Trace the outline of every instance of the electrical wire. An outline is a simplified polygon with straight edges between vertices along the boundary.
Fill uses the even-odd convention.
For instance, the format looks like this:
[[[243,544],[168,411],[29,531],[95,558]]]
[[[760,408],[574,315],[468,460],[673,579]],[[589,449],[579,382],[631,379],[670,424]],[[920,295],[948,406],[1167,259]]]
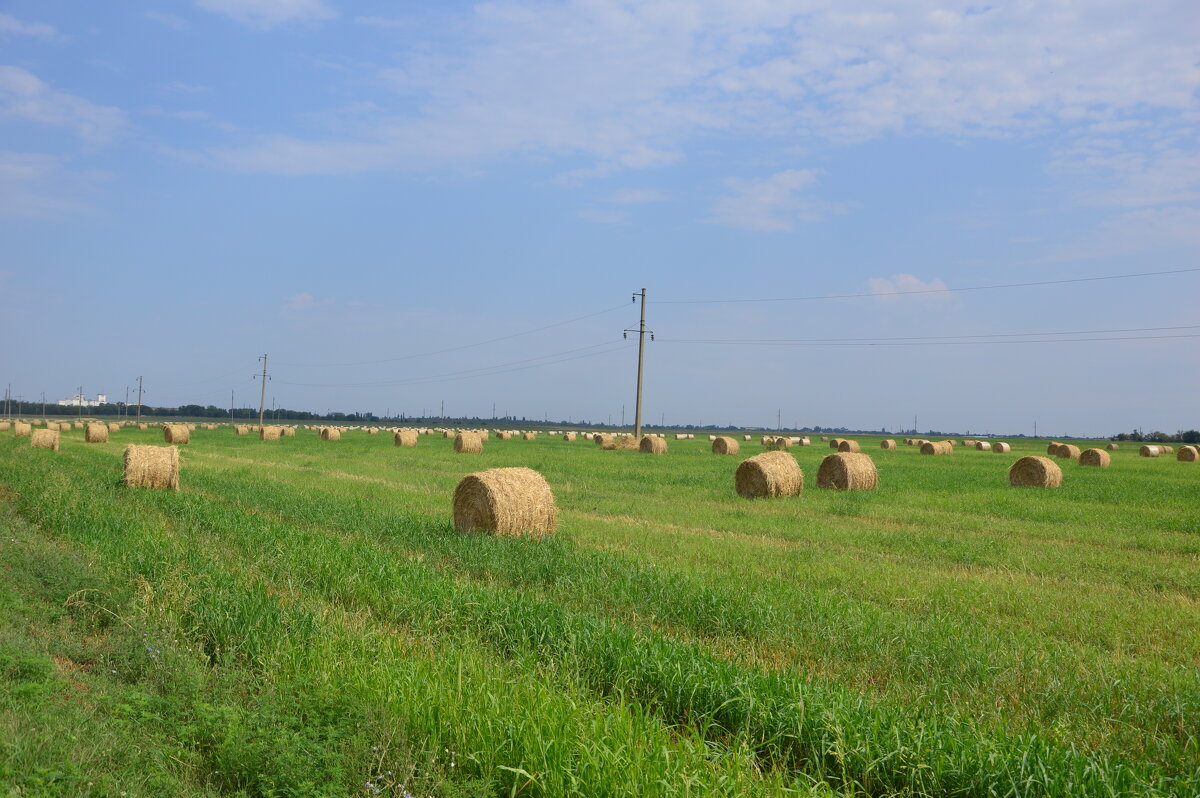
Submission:
[[[1137,332],[1158,332],[1200,329],[1200,325],[1183,325],[1177,326],[1134,328],[1120,328],[1100,330],[1082,330],[1047,332],[985,334],[968,334],[960,335],[852,338],[773,339],[658,339],[665,343],[681,343],[770,345],[885,342],[889,343],[906,342],[925,342],[948,341],[959,339],[976,339],[1036,337],[1044,336],[1096,335]]]
[[[744,344],[750,344],[770,346],[816,346],[847,347],[861,346],[865,347],[878,346],[965,346],[995,344],[1005,344],[1009,345],[1039,343],[1131,341],[1195,338],[1200,338],[1200,333],[1196,334],[1075,338],[1033,339],[1015,340],[966,340],[944,341],[919,341],[913,340],[862,342],[757,342],[685,340],[663,341],[665,343]]]
[[[715,304],[783,302],[865,298],[884,298],[907,295],[950,293],[1055,285],[1169,275],[1200,272],[1200,267],[1105,276],[974,286],[954,288],[922,289],[881,293],[873,292],[865,293],[792,297],[776,297],[737,299],[688,300],[670,299],[658,299],[655,304]]]
[[[353,366],[372,365],[395,362],[431,356],[470,349],[501,341],[508,340],[559,327],[627,308],[628,302],[620,305],[536,328],[467,344],[460,345],[424,352],[377,360],[336,363],[311,364],[275,362],[279,366],[306,368],[349,367]]]

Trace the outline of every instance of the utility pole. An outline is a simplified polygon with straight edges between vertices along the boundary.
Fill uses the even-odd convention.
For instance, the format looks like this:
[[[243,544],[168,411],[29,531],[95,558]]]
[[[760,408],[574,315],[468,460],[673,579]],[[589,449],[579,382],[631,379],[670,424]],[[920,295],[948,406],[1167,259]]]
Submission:
[[[10,406],[9,401],[11,393],[11,383],[6,387],[5,398],[5,416],[6,418],[10,417]]]
[[[82,386],[79,386],[78,391],[77,401],[78,411],[78,416],[80,423],[82,418],[83,397],[84,397],[83,393]]]
[[[1034,424],[1034,438],[1037,438],[1037,423],[1035,419]]]
[[[777,431],[782,431],[781,422],[781,409],[777,407]]]
[[[265,386],[269,377],[267,373],[267,353],[259,358],[263,363],[263,371],[261,377],[261,391],[260,400],[259,423],[260,430],[263,425],[263,416],[265,404]]]
[[[639,337],[638,367],[636,389],[635,420],[635,436],[640,439],[641,432],[642,397],[643,385],[644,351],[645,336],[647,332],[646,327],[646,289],[642,288],[640,292],[632,295],[632,301],[637,302],[640,296],[641,303],[640,310],[640,321],[638,330],[623,330],[623,337],[627,338],[628,333],[636,332]],[[652,342],[655,334],[649,330]],[[622,426],[624,426],[624,418],[622,418]]]
[[[235,401],[234,397],[236,393],[231,388],[230,416],[231,422],[234,420],[234,413]]]
[[[442,399],[441,402],[440,418],[444,420],[445,419],[444,404],[444,399]]]
[[[124,400],[125,419],[127,420],[128,411],[127,413],[129,394],[130,388],[126,385],[125,392],[125,402]]]
[[[44,390],[41,394],[42,404],[42,418],[44,422],[46,419],[46,413],[45,406],[46,404],[45,399],[45,395]]]
[[[142,384],[142,376],[138,376],[138,399],[137,420],[140,424],[140,418],[142,407],[142,395],[143,391]]]

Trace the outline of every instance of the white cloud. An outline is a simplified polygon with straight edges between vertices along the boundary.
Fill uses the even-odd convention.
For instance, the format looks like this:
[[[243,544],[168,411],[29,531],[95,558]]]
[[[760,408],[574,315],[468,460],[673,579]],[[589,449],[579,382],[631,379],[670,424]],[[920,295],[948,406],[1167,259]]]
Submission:
[[[868,280],[869,291],[884,301],[896,301],[902,299],[945,300],[953,297],[943,280],[936,278],[925,282],[910,274],[897,274],[887,278],[872,278]]]
[[[312,295],[306,292],[302,292],[287,297],[284,304],[285,309],[293,311],[303,311],[308,310],[316,306],[316,300]]]
[[[116,137],[126,125],[125,115],[120,109],[98,105],[77,96],[53,89],[30,72],[16,66],[0,65],[0,118],[20,119],[69,129],[86,142],[93,145],[104,144]]]
[[[81,212],[87,209],[88,199],[104,175],[97,172],[73,172],[67,169],[61,159],[50,155],[34,153],[22,153],[0,150],[0,217],[41,218]]]
[[[266,30],[288,22],[316,22],[335,17],[337,13],[321,0],[196,0],[196,4],[202,9],[230,17],[241,23]]]
[[[708,221],[719,224],[746,230],[766,232],[786,232],[794,230],[798,221],[812,222],[820,220],[833,207],[799,193],[816,182],[816,173],[811,170],[785,170],[764,178],[754,179],[728,179],[725,183],[732,193],[716,200]]]
[[[0,34],[6,33],[44,38],[52,38],[56,36],[56,31],[52,26],[42,23],[29,23],[23,22],[5,13],[0,13]]]
[[[1138,253],[1182,248],[1193,252],[1200,251],[1200,209],[1180,205],[1136,210],[1109,217],[1098,224],[1083,237],[1058,249],[1043,260],[1053,261],[1123,256]]]

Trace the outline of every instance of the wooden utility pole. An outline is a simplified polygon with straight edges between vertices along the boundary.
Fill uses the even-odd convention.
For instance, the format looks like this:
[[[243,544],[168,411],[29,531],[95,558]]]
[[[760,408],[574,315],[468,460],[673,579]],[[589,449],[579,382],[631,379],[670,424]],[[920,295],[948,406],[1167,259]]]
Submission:
[[[46,413],[45,406],[46,408],[45,393],[41,392],[42,406],[42,418],[44,422],[46,419]]]
[[[138,380],[138,389],[137,412],[137,422],[140,423],[140,418],[142,407],[142,395],[143,391],[142,382],[143,378],[139,375]]]
[[[84,397],[83,393],[82,386],[79,386],[77,396],[78,416],[80,423],[82,419],[82,412]]]
[[[648,331],[653,342],[655,333],[646,330],[646,289],[642,288],[640,292],[632,295],[632,300],[636,303],[640,297],[641,302],[640,311],[640,321],[638,330],[625,330],[622,335],[627,338],[628,333],[635,332],[639,335],[639,345],[635,411],[635,437],[641,438],[641,429],[644,359],[644,349],[645,337]]]
[[[261,431],[263,424],[263,416],[265,404],[265,386],[266,382],[269,378],[267,372],[267,354],[264,354],[260,359],[263,363],[263,369],[261,377],[261,393],[260,400],[259,427]]]

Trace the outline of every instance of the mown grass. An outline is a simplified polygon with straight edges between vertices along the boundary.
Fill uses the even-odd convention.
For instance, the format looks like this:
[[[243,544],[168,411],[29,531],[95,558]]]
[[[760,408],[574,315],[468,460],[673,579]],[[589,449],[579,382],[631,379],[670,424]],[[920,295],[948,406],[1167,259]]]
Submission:
[[[768,794],[833,790],[845,794],[997,795],[1186,794],[1200,792],[1200,677],[1198,468],[1119,451],[1107,471],[1066,464],[1067,484],[1058,491],[1013,490],[1005,482],[1008,463],[1045,445],[1026,441],[1010,455],[961,451],[949,457],[920,457],[913,448],[882,452],[862,437],[882,471],[879,492],[846,495],[810,489],[798,500],[747,503],[731,492],[734,458],[709,455],[707,441],[675,442],[662,458],[555,440],[490,442],[481,456],[454,455],[447,441],[424,438],[416,449],[394,448],[388,437],[352,433],[333,444],[307,433],[269,445],[221,431],[197,431],[186,450],[183,492],[126,491],[117,485],[120,446],[157,436],[123,430],[108,444],[87,446],[67,436],[57,456],[4,442],[0,479],[34,530],[95,558],[107,580],[154,595],[166,627],[195,653],[204,694],[222,679],[251,694],[275,688],[282,673],[301,696],[324,687],[337,710],[374,719],[373,733],[405,740],[406,761],[457,751],[454,772],[432,776],[435,795],[466,788],[492,794]],[[548,477],[563,512],[557,537],[541,544],[457,535],[447,522],[452,486],[470,469],[527,464]],[[373,789],[350,778],[304,781],[304,774],[250,751],[247,768],[267,772],[271,783],[214,781],[212,764],[176,735],[182,774],[208,789],[265,794]],[[827,448],[793,449],[811,482]],[[352,763],[367,755],[350,744],[333,745],[331,762]],[[301,730],[313,728],[301,706],[280,711]],[[404,676],[424,673],[424,693]]]

